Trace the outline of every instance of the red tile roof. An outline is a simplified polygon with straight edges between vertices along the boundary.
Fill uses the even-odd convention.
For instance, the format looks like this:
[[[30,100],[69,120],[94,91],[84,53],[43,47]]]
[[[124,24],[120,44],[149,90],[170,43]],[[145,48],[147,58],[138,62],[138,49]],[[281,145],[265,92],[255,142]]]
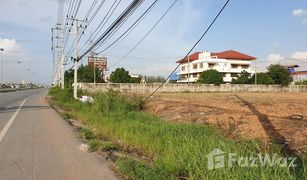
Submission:
[[[197,60],[199,58],[199,54],[203,53],[201,52],[196,52],[192,54],[187,57],[187,58],[179,60],[176,62],[179,63],[188,62],[188,60],[191,61]]]
[[[237,60],[246,60],[251,61],[249,60],[253,60],[257,59],[255,57],[244,54],[237,51],[231,50],[226,51],[217,53],[211,53],[211,57],[216,57],[220,59]],[[188,57],[188,58],[179,60],[179,61],[176,62],[179,63],[187,62],[188,60],[193,61],[198,59],[198,55],[202,52],[196,52],[192,54]]]
[[[221,59],[238,60],[253,60],[257,59],[255,57],[244,54],[237,51],[231,50],[227,50],[229,51],[226,51],[218,53],[211,53],[211,56],[216,56]]]

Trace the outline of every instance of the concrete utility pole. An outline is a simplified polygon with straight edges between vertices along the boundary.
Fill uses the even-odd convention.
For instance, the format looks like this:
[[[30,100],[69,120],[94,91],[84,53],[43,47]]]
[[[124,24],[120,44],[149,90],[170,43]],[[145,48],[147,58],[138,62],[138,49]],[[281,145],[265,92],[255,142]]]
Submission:
[[[3,85],[4,84],[3,75],[4,74],[3,71],[3,53],[4,49],[2,48],[0,48],[1,58],[1,84]]]
[[[74,54],[73,58],[74,66],[74,81],[73,85],[74,87],[73,91],[73,95],[75,99],[78,99],[77,92],[78,85],[77,80],[78,61],[78,44],[79,30],[80,28],[84,28],[84,26],[82,26],[82,22],[86,22],[85,21],[76,19],[72,18],[74,19],[71,19],[74,27]],[[80,24],[79,26],[79,22],[81,22]]]
[[[74,60],[73,58],[74,62],[74,87],[73,94],[75,99],[78,99],[77,94],[77,78],[78,62],[77,63],[78,55],[78,35],[79,33],[78,20],[75,21],[74,42]]]

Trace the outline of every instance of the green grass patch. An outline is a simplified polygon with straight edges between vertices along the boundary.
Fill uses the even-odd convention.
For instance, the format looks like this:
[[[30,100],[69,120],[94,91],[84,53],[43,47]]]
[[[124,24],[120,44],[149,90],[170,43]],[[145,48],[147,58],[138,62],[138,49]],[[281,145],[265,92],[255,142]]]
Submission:
[[[90,152],[99,151],[106,151],[115,150],[116,148],[116,147],[112,142],[97,140],[99,139],[93,139],[89,141],[89,150]]]
[[[82,139],[91,140],[96,138],[95,134],[89,129],[85,128],[81,128],[79,132],[80,136]]]
[[[291,156],[283,153],[279,146],[272,144],[265,144],[260,141],[254,140],[228,140],[219,129],[213,126],[206,126],[198,124],[175,123],[164,121],[153,115],[141,111],[141,104],[139,98],[126,98],[115,92],[92,94],[95,102],[91,105],[86,103],[82,103],[73,99],[71,90],[62,90],[55,88],[49,91],[55,104],[64,109],[67,109],[72,116],[89,126],[96,138],[109,140],[124,150],[135,152],[140,155],[152,159],[153,162],[149,164],[145,162],[127,158],[120,158],[115,162],[120,172],[129,179],[307,179],[306,172],[306,161],[305,157],[301,159],[300,163],[297,167],[293,168],[275,166],[271,167],[267,165],[262,167],[243,167],[237,162],[230,168],[226,159],[224,168],[208,170],[208,154],[217,148],[226,153],[236,153],[236,156],[255,157],[259,153],[263,154],[267,153],[271,155],[276,154],[277,157]],[[93,150],[102,146],[100,141],[93,140]]]

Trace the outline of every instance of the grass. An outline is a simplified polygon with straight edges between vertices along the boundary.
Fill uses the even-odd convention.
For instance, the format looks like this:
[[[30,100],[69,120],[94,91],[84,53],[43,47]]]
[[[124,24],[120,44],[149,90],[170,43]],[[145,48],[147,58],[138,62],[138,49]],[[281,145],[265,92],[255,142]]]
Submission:
[[[228,140],[219,129],[213,126],[207,126],[196,124],[175,123],[164,121],[153,115],[141,111],[141,101],[137,98],[126,98],[115,92],[93,94],[95,103],[91,104],[81,103],[73,99],[71,90],[61,90],[58,88],[52,88],[49,92],[54,103],[62,108],[67,110],[72,117],[79,120],[91,128],[96,138],[109,140],[125,151],[131,151],[148,158],[152,159],[152,163],[150,163],[129,158],[119,158],[115,163],[120,172],[128,179],[307,179],[306,160],[304,156],[296,168],[279,167],[275,166],[253,167],[242,167],[237,163],[230,167],[212,170],[208,170],[208,159],[207,155],[215,148],[219,148],[226,153],[235,153],[239,156],[249,157],[253,157],[260,153],[278,154],[276,156],[291,156],[282,152],[281,148],[273,144],[265,144],[257,140]],[[96,140],[92,140],[92,150],[97,150],[102,147],[101,143]]]
[[[115,150],[116,148],[116,147],[112,142],[97,140],[99,139],[93,139],[89,141],[89,150],[90,152],[99,151],[106,151]]]

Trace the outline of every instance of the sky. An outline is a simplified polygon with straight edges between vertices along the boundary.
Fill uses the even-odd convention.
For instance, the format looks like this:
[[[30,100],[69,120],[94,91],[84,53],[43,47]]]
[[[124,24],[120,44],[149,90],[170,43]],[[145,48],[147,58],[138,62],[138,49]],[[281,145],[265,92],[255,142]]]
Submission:
[[[263,71],[270,63],[299,64],[302,70],[307,70],[306,62],[283,59],[290,57],[307,59],[307,2],[303,0],[259,0],[255,1],[239,0],[231,0],[221,16],[194,51],[203,51],[218,52],[232,49],[257,57],[257,71]],[[123,57],[148,31],[161,16],[174,0],[160,0],[148,15],[121,41],[100,55],[108,58],[109,73],[118,67],[123,67],[133,74],[154,75],[161,75],[166,76],[176,67],[176,61],[184,57],[189,50],[205,30],[225,2],[221,0],[179,0],[168,14],[139,46],[127,57],[113,67],[112,65]],[[0,0],[0,48],[4,48],[3,59],[4,78],[6,82],[17,82],[19,71],[22,79],[28,82],[50,84],[52,80],[52,68],[53,60],[51,50],[51,29],[58,21],[58,0]],[[87,41],[105,15],[112,1],[106,1],[97,15],[85,31],[79,43],[80,48]],[[101,49],[107,46],[120,35],[154,0],[146,0],[114,36],[102,45]],[[93,0],[83,0],[76,18],[83,19]],[[131,1],[122,1],[109,22],[115,19]],[[72,45],[73,36],[69,35],[66,51],[70,49]],[[69,0],[64,2],[64,16],[66,16]],[[71,63],[69,58],[66,69],[71,68]],[[85,58],[82,63],[86,63]]]

